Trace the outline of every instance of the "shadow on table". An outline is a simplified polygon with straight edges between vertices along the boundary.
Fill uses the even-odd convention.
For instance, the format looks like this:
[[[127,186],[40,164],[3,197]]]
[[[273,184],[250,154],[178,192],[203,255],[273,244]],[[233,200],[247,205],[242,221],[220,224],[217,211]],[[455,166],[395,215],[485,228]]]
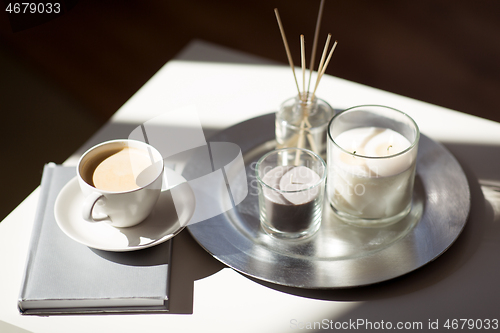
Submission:
[[[97,250],[91,250],[95,253],[108,260],[125,265],[142,266],[153,266],[167,264],[171,265],[169,288],[169,314],[193,314],[193,299],[194,281],[210,276],[225,267],[225,266],[211,256],[199,246],[187,231],[183,231],[174,237],[172,247],[172,255],[170,258],[163,254],[169,251],[169,243],[167,242],[145,249],[139,251],[123,252],[112,252]]]
[[[215,259],[197,244],[186,229],[174,238],[173,247],[172,266],[170,292],[170,313],[179,314],[193,314],[193,307],[194,282],[209,276],[217,272],[226,266]]]

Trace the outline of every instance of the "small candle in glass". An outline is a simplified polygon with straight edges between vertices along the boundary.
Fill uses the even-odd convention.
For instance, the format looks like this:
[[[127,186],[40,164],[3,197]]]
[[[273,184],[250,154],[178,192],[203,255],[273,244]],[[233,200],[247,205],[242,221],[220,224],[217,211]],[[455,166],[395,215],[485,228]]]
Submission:
[[[310,236],[316,232],[320,226],[322,216],[326,177],[327,171],[325,162],[320,156],[309,150],[294,148],[286,148],[272,151],[260,158],[256,166],[256,176],[259,187],[259,210],[262,229],[271,235],[283,239],[296,239]]]
[[[347,109],[333,118],[328,127],[328,160],[329,176],[327,188],[328,199],[335,213],[345,222],[359,226],[385,226],[399,221],[405,217],[411,209],[419,136],[418,126],[408,115],[398,110],[382,106],[368,105]]]

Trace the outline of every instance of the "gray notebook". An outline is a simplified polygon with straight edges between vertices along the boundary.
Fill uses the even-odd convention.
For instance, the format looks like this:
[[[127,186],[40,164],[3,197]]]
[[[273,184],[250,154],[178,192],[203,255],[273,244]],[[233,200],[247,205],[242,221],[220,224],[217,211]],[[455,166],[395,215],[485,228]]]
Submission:
[[[59,166],[52,163],[46,165],[43,172],[40,196],[30,243],[29,251],[18,304],[19,309],[22,314],[50,315],[55,314],[82,313],[139,312],[168,312],[168,293],[171,252],[171,240],[150,248],[129,252],[111,252],[93,249],[79,243],[68,237],[57,225],[54,215],[54,206],[57,196],[64,185],[76,175],[76,168]]]

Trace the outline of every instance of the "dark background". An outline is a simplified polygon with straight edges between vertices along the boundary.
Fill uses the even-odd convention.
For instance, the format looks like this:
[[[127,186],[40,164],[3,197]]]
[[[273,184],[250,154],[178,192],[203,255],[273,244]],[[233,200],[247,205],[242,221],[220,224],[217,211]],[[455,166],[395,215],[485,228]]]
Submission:
[[[226,0],[128,1],[66,0],[62,15],[49,18],[31,16],[17,17],[5,13],[6,1],[1,2],[0,23],[0,109],[2,120],[1,138],[5,152],[2,164],[0,220],[39,184],[43,164],[50,161],[62,163],[162,66],[193,39],[201,39],[283,63],[287,61],[273,9],[278,6],[294,58],[299,61],[299,35],[304,33],[307,43],[312,44],[320,0],[268,0],[234,1]],[[319,45],[323,45],[329,31],[339,43],[327,73],[349,80],[492,120],[500,121],[500,113],[497,106],[500,87],[500,0],[457,1],[453,0],[385,1],[363,0],[338,1],[326,0]]]

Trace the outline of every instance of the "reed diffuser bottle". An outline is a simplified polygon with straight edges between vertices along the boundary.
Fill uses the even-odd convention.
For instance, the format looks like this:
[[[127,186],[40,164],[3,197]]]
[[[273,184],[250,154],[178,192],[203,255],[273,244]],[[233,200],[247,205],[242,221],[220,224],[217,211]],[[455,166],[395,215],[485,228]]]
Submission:
[[[325,101],[312,95],[310,92],[305,95],[301,94],[284,101],[276,115],[275,128],[276,133],[277,148],[283,148],[294,147],[307,149],[312,151],[321,156],[326,153],[326,135],[328,123],[335,113],[332,107]]]

